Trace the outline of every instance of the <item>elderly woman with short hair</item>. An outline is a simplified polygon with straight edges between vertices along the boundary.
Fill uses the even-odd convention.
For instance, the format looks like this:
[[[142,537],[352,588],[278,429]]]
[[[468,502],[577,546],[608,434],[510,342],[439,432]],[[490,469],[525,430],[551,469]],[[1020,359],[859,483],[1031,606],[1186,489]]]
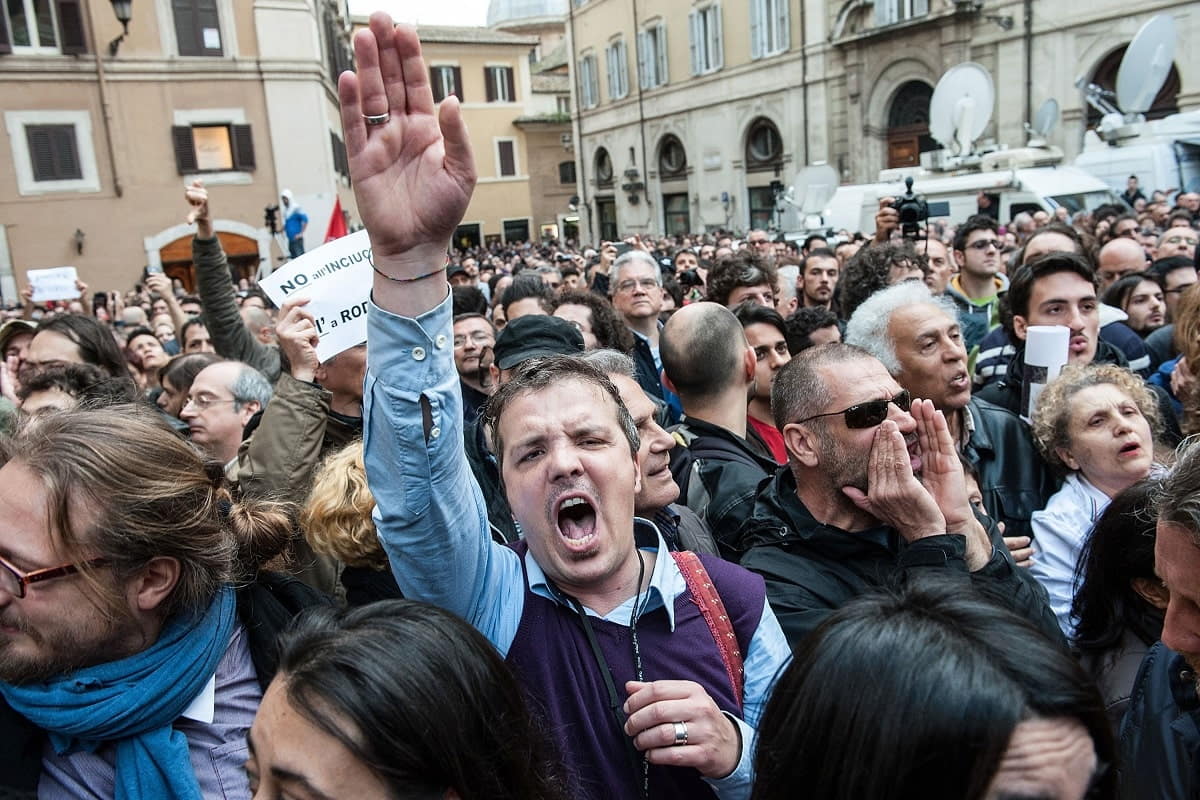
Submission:
[[[1044,509],[1032,515],[1035,553],[1031,571],[1049,593],[1052,608],[1064,633],[1070,638],[1074,629],[1069,616],[1074,593],[1074,579],[1083,544],[1096,519],[1104,512],[1113,497],[1149,475],[1154,463],[1154,444],[1160,427],[1156,398],[1141,379],[1121,366],[1094,365],[1066,367],[1040,394],[1033,416],[1033,435],[1040,452],[1050,465],[1067,475],[1061,489],[1051,497]]]

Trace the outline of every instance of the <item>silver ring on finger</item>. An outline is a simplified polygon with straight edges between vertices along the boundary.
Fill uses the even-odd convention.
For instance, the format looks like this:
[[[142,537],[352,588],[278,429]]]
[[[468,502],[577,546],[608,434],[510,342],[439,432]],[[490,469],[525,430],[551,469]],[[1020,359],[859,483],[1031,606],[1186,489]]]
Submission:
[[[390,120],[390,112],[385,111],[383,114],[375,115],[371,115],[363,114],[361,115],[365,122],[369,126],[377,126],[385,124]]]
[[[674,737],[673,746],[677,746],[686,745],[688,742],[688,733],[686,724],[683,721],[673,722],[674,732]]]

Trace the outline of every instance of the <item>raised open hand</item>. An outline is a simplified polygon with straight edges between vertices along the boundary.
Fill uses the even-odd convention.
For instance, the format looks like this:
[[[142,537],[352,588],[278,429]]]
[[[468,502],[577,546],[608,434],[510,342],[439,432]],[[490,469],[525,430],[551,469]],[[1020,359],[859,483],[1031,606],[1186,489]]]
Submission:
[[[359,30],[353,39],[358,72],[341,74],[338,89],[350,169],[359,211],[371,240],[376,268],[395,278],[412,278],[444,264],[448,244],[469,203],[476,177],[472,153],[457,97],[447,97],[436,116],[431,89],[416,30],[406,25],[394,26],[389,15],[378,11],[370,17],[369,30]]]
[[[916,422],[916,429],[921,458],[921,482],[936,502],[946,521],[947,531],[964,534],[967,540],[966,560],[971,571],[985,565],[991,555],[992,546],[986,531],[976,518],[968,494],[963,466],[943,414],[930,400],[914,400],[910,412]]]

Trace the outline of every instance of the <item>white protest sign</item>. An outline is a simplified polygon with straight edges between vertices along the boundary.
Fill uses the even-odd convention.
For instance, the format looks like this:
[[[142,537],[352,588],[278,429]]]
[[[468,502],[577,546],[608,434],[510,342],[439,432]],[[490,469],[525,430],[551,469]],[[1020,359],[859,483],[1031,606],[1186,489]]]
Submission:
[[[81,292],[76,288],[77,270],[72,266],[28,270],[27,275],[29,283],[33,290],[32,302],[42,302],[52,300],[70,300],[80,298]]]
[[[274,303],[280,307],[292,297],[306,297],[311,300],[304,309],[313,315],[319,336],[317,355],[322,362],[367,340],[367,306],[373,278],[372,255],[368,234],[365,229],[326,244],[295,259],[258,283]]]

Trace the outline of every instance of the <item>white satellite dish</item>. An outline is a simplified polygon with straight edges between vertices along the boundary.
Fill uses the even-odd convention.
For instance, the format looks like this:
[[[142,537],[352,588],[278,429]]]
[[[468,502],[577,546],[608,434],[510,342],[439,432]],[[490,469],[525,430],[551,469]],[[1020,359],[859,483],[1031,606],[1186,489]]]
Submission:
[[[789,194],[802,215],[821,214],[835,193],[839,184],[838,172],[829,164],[817,164],[804,167],[797,172]]]
[[[1119,69],[1116,84],[1116,97],[1119,108],[1126,115],[1143,114],[1148,111],[1171,70],[1176,46],[1176,31],[1174,18],[1167,14],[1159,14],[1144,24],[1126,50]]]
[[[930,103],[930,133],[942,146],[961,156],[971,153],[974,141],[980,137],[990,120],[995,100],[995,91],[991,76],[983,66],[973,62],[965,62],[950,69],[939,80]]]
[[[1054,98],[1050,98],[1042,103],[1034,117],[1032,132],[1042,138],[1047,137],[1060,120],[1060,106]]]

